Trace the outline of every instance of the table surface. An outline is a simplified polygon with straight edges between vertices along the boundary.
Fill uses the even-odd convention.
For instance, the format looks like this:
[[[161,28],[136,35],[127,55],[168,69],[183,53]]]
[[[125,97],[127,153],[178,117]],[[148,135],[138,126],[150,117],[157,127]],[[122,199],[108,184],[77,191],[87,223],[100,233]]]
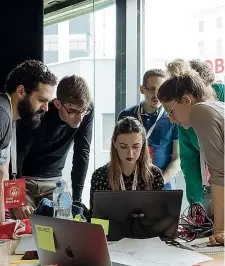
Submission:
[[[198,266],[224,266],[224,254],[222,253],[220,254],[206,255],[213,258],[213,260],[203,263],[198,264]],[[10,264],[10,262],[17,260],[21,260],[22,256],[20,255],[8,255],[8,259],[9,265],[16,265],[14,264]],[[18,242],[14,240],[12,241],[11,242],[11,249],[10,253],[12,254]]]

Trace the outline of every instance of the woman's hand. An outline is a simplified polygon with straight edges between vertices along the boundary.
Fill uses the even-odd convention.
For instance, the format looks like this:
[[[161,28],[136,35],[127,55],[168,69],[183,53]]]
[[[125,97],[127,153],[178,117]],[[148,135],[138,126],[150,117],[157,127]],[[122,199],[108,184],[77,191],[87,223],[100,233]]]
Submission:
[[[209,242],[212,244],[223,244],[224,246],[224,231],[217,231],[216,233],[215,231],[213,235],[209,237]]]

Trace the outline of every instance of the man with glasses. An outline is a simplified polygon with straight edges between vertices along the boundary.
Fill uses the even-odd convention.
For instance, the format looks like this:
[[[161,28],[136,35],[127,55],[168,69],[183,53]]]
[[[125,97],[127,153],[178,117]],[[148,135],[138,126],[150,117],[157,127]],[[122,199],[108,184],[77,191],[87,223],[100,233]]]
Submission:
[[[165,74],[163,70],[159,69],[153,69],[148,71],[144,74],[142,86],[140,86],[140,91],[144,96],[144,101],[139,104],[124,110],[119,114],[119,119],[126,116],[132,116],[138,118],[143,124],[146,130],[146,135],[147,137],[150,155],[152,159],[153,164],[155,165],[163,171],[164,179],[164,189],[168,190],[176,188],[176,180],[175,176],[179,170],[179,153],[178,134],[177,125],[170,123],[168,116],[161,103],[157,97],[157,93],[159,88],[165,80]]]
[[[62,177],[62,169],[64,168],[67,155],[73,143],[73,158],[71,176],[73,200],[80,200],[89,163],[89,157],[92,134],[92,129],[94,114],[93,105],[91,99],[90,91],[84,79],[77,76],[73,75],[64,77],[59,83],[57,87],[56,97],[49,105],[49,110],[43,118],[40,127],[36,130],[29,130],[24,123],[19,123],[17,129],[18,174],[26,178],[27,200],[27,205],[34,209],[39,203],[42,198],[52,198],[52,193],[56,185],[57,180]],[[17,218],[21,219],[30,217],[25,208],[17,211]]]

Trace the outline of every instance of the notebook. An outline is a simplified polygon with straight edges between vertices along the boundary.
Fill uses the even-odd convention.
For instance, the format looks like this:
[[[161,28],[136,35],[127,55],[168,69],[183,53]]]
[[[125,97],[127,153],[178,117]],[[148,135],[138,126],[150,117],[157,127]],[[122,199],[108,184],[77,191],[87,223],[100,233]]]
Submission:
[[[35,251],[37,250],[33,235],[25,235],[21,237],[17,246],[14,252],[14,254],[18,255],[22,255],[26,253],[24,252],[31,251]]]
[[[194,251],[202,254],[213,254],[224,253],[225,251],[225,247],[223,246],[211,246],[213,247],[208,246],[208,242],[204,242],[206,243],[197,244],[183,243],[181,244],[189,248],[190,248]]]

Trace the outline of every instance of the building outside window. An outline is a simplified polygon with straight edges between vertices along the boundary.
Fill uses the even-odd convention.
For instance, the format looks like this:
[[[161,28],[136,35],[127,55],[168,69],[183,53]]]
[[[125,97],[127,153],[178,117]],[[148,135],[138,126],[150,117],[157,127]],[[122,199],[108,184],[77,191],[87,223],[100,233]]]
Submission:
[[[198,32],[201,33],[199,32],[204,32],[204,21],[200,21],[198,25]]]
[[[216,20],[216,24],[217,28],[222,28],[222,17],[217,17]]]

